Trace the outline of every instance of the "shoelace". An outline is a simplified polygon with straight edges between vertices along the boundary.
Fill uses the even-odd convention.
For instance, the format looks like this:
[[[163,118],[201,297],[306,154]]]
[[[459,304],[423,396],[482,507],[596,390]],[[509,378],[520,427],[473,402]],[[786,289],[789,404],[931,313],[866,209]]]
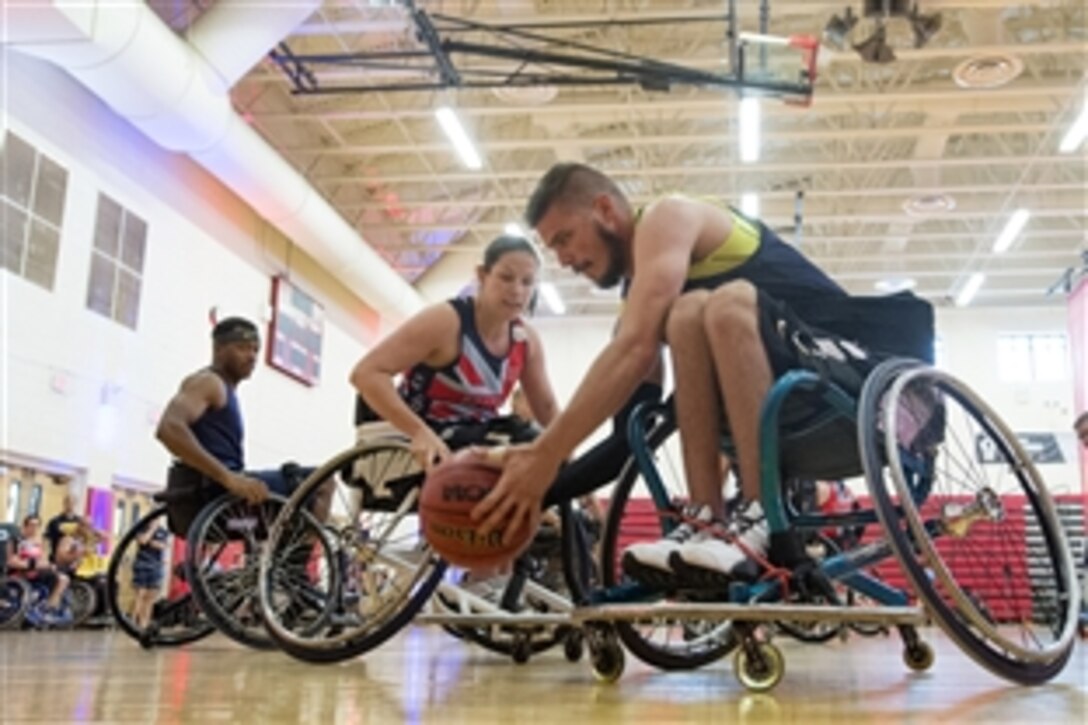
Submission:
[[[679,524],[666,535],[666,540],[674,541],[682,543],[695,536],[699,529],[699,515],[703,507],[690,505],[682,508],[679,515],[673,514],[662,514],[679,520]]]
[[[695,534],[695,530],[693,526],[686,522],[682,522],[666,535],[665,539],[672,541],[683,542],[690,538]]]
[[[729,523],[728,530],[736,535],[742,534],[757,524],[765,520],[765,516],[761,515],[757,516],[749,516],[747,512],[751,506],[747,505],[736,512]]]

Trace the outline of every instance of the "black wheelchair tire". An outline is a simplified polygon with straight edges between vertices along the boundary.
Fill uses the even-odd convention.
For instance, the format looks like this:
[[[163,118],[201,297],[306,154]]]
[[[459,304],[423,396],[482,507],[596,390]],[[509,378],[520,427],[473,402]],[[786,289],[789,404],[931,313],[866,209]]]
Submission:
[[[146,526],[161,518],[165,523],[167,512],[165,506],[154,509],[144,516],[125,533],[112,552],[107,573],[106,594],[110,612],[118,626],[130,637],[140,643],[147,641],[150,646],[179,646],[203,639],[215,631],[215,626],[204,618],[197,625],[175,632],[171,630],[156,632],[154,638],[148,639],[141,630],[136,628],[121,607],[119,578],[125,550],[133,543],[139,533]],[[191,594],[187,594],[174,605],[179,606],[188,606],[192,604]]]

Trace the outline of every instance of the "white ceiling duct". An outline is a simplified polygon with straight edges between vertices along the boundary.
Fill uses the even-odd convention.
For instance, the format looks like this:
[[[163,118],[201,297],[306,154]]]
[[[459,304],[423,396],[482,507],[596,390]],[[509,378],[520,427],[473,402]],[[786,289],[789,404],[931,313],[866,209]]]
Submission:
[[[209,12],[195,30],[201,53],[175,35],[144,3],[103,0],[35,0],[5,7],[5,45],[53,63],[69,73],[161,147],[188,154],[219,179],[354,292],[382,313],[404,319],[422,308],[421,296],[266,142],[233,111],[227,92],[230,84],[310,13],[299,10],[300,0],[279,3],[232,1],[219,13]],[[217,25],[244,22],[243,29]],[[229,55],[233,38],[239,55]],[[306,0],[311,11],[319,0]]]
[[[321,5],[322,0],[218,0],[210,9],[201,14],[185,34],[189,43],[222,78],[224,92],[228,90],[264,57],[270,49],[311,16]]]

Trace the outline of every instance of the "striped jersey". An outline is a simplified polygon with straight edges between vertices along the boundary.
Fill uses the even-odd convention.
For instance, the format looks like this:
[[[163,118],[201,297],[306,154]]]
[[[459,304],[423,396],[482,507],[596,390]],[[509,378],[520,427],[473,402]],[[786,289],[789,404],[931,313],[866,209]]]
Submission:
[[[516,320],[510,324],[510,346],[505,356],[496,356],[487,349],[476,327],[474,311],[474,297],[449,300],[460,320],[460,352],[456,359],[442,368],[436,368],[420,363],[406,372],[398,390],[409,407],[430,425],[440,427],[454,423],[485,422],[499,416],[499,410],[512,391],[523,370],[528,352],[528,337],[521,319]]]

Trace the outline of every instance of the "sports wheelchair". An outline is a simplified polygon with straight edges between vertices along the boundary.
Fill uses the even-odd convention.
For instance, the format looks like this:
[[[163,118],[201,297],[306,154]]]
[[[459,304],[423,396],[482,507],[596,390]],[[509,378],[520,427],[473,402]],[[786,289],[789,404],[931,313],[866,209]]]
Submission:
[[[20,536],[19,527],[13,524],[0,524],[0,630],[20,628],[25,624],[35,628],[56,628],[67,629],[82,626],[93,615],[97,596],[93,581],[65,573],[70,580],[61,600],[61,617],[55,620],[45,617],[42,610],[50,594],[51,584],[47,584],[40,579],[26,576],[26,572],[12,572],[7,569],[9,552],[15,549]]]
[[[278,646],[290,655],[309,662],[334,662],[355,657],[381,644],[410,622],[441,624],[450,634],[521,662],[546,649],[561,644],[568,658],[577,659],[582,653],[581,633],[568,622],[573,603],[555,575],[554,561],[569,562],[575,557],[559,554],[570,538],[544,531],[514,565],[511,575],[498,587],[469,583],[465,573],[435,555],[420,533],[416,508],[424,474],[408,447],[410,442],[389,426],[375,423],[359,444],[322,464],[290,497],[273,525],[261,560],[260,593],[266,627]],[[515,419],[491,421],[484,436],[471,433],[450,444],[453,449],[469,442],[492,444],[520,437]],[[308,500],[331,480],[336,487],[329,521],[323,525],[308,514]],[[579,525],[565,506],[560,530],[572,531]]]
[[[19,534],[19,528],[13,524],[0,524],[0,630],[20,629],[31,603],[32,594],[29,583],[21,578],[10,576],[7,569],[9,553],[16,545]]]
[[[146,648],[157,646],[174,646],[196,641],[218,630],[235,641],[255,649],[272,649],[275,645],[265,631],[256,592],[258,559],[271,524],[285,500],[275,494],[254,506],[228,493],[210,497],[206,491],[168,490],[156,493],[152,498],[162,505],[147,514],[129,529],[112,552],[107,575],[107,599],[117,625]],[[133,572],[140,548],[140,534],[160,527],[170,531],[161,557],[162,577],[148,627],[139,627],[132,616],[136,597]],[[306,471],[293,463],[282,466],[281,473],[288,481],[298,481]],[[195,517],[190,516],[196,504]]]
[[[794,371],[777,380],[764,403],[760,425],[762,499],[771,533],[771,553],[761,570],[752,577],[686,591],[657,592],[625,578],[618,564],[621,550],[632,541],[661,538],[675,524],[680,513],[669,494],[681,490],[665,481],[658,461],[666,456],[677,427],[667,407],[643,407],[630,420],[633,459],[614,491],[605,528],[602,559],[605,590],[593,592],[572,618],[584,625],[595,672],[602,680],[616,680],[623,671],[623,644],[641,659],[663,668],[688,668],[707,664],[735,650],[734,670],[741,684],[754,691],[771,690],[782,678],[786,664],[763,623],[858,622],[895,625],[904,641],[904,660],[909,668],[922,671],[933,665],[933,650],[919,638],[916,627],[931,617],[963,651],[993,673],[1022,684],[1044,683],[1061,671],[1071,654],[1079,596],[1069,547],[1045,483],[1011,431],[974,392],[946,373],[909,359],[890,359],[875,368],[856,400],[814,372]],[[863,473],[872,504],[852,512],[829,516],[802,513],[791,506],[784,490],[792,480],[849,478]],[[880,523],[882,537],[815,561],[803,547],[800,532]],[[916,596],[874,575],[870,569],[894,556]],[[847,606],[833,583],[841,584],[881,606]],[[1022,532],[1034,526],[1042,541],[1029,552]],[[732,441],[723,437],[723,450],[732,453]]]
[[[920,671],[933,665],[934,653],[916,629],[931,618],[970,656],[992,672],[1018,683],[1037,684],[1055,677],[1070,658],[1080,598],[1070,549],[1043,481],[1011,431],[977,395],[952,376],[911,359],[892,358],[871,372],[857,397],[814,372],[792,371],[776,381],[764,404],[760,424],[762,499],[772,537],[771,555],[752,576],[661,591],[625,578],[619,566],[621,552],[632,542],[663,537],[678,522],[685,490],[678,466],[668,466],[678,452],[676,421],[667,405],[642,405],[628,420],[631,456],[614,488],[603,533],[601,561],[603,588],[590,588],[575,574],[579,546],[565,547],[568,587],[577,606],[572,612],[466,614],[465,623],[509,632],[512,627],[579,628],[597,677],[608,682],[621,677],[625,650],[662,669],[697,668],[735,652],[735,672],[742,684],[753,691],[771,690],[782,678],[786,663],[764,624],[846,623],[896,627],[903,641],[905,664]],[[335,662],[381,644],[416,616],[440,584],[445,566],[420,537],[413,510],[422,477],[402,440],[369,441],[330,460],[292,496],[273,525],[261,564],[260,594],[270,632],[287,652],[304,659]],[[806,513],[791,505],[785,490],[796,480],[853,478],[863,475],[871,501],[858,510],[829,516]],[[306,487],[335,476],[347,502],[334,533],[306,520]],[[803,531],[878,525],[883,535],[844,551],[814,558],[804,545]],[[872,571],[895,559],[910,588],[897,585]],[[849,606],[848,591],[879,606]],[[1040,543],[1028,549],[1022,532],[1037,530]],[[724,436],[722,450],[734,455],[731,439]]]

